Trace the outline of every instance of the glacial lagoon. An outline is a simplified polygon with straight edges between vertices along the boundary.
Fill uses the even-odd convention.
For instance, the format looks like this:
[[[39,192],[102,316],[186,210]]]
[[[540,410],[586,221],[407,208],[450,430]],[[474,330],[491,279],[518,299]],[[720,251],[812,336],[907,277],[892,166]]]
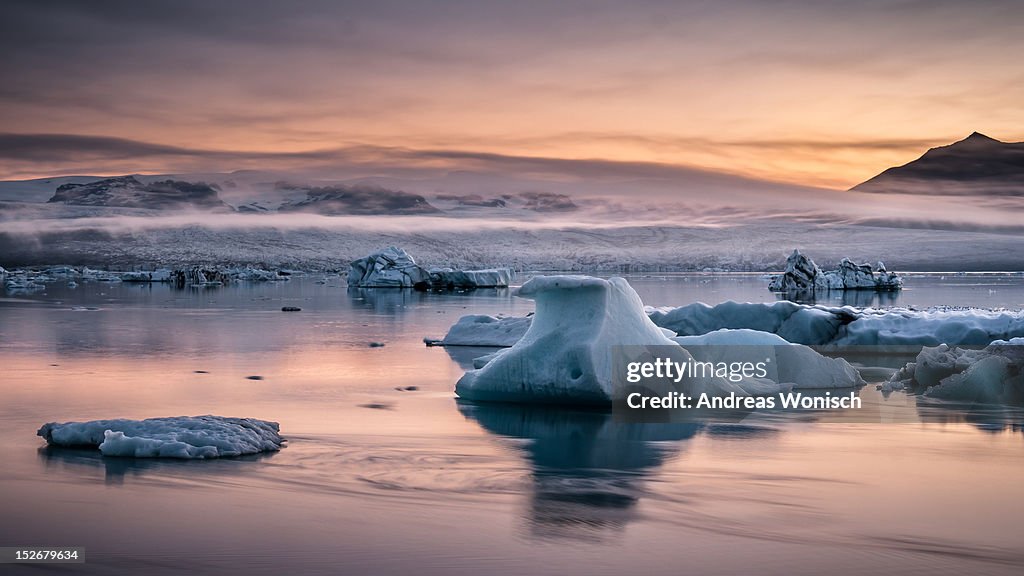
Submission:
[[[1016,470],[1024,449],[1024,412],[1008,408],[963,408],[896,393],[884,396],[870,384],[858,392],[864,402],[891,416],[891,422],[826,422],[809,415],[725,423],[626,426],[604,412],[459,402],[452,393],[454,383],[485,349],[425,347],[423,337],[440,337],[463,314],[527,314],[534,305],[506,289],[440,294],[381,289],[348,289],[338,276],[311,275],[286,281],[176,291],[163,284],[56,283],[39,292],[0,295],[0,420],[8,433],[0,448],[0,540],[19,546],[85,546],[88,562],[78,567],[98,574],[125,567],[150,574],[221,570],[262,574],[407,573],[410,565],[422,574],[485,573],[520,574],[739,574],[756,565],[762,573],[1019,574],[1024,567],[1018,524],[1024,513],[1024,489]],[[252,417],[279,422],[287,447],[272,454],[206,461],[105,458],[93,450],[47,448],[35,432],[43,422],[206,414]],[[826,298],[820,303],[924,308],[941,305],[1024,308],[1024,276],[1009,274],[911,274],[901,294],[858,293]],[[648,306],[775,300],[758,274],[678,274],[627,277]]]

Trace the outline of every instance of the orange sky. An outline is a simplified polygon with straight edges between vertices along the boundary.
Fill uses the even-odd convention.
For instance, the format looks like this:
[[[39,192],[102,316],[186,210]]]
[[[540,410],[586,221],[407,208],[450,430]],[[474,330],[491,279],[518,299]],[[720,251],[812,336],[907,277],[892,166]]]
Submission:
[[[1024,39],[1024,6],[1018,2],[804,2],[781,0],[766,2],[404,2],[308,2],[297,8],[272,2],[174,3],[168,6],[110,5],[94,8],[14,5],[0,30],[5,57],[0,72],[0,179],[73,172],[110,173],[183,170],[175,155],[133,155],[131,147],[111,151],[84,144],[81,151],[27,151],[17,136],[32,134],[102,136],[185,149],[276,153],[372,146],[681,164],[800,184],[848,188],[889,166],[913,160],[930,146],[950,143],[976,130],[1006,141],[1024,140]],[[222,172],[244,167],[212,157],[200,166]]]

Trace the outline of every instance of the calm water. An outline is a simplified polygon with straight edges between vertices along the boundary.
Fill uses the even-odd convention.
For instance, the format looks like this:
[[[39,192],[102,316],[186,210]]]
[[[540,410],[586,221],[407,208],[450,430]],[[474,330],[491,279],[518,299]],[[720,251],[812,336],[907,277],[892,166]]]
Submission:
[[[244,572],[258,574],[454,574],[685,574],[1020,574],[1024,567],[1024,482],[1024,442],[1020,412],[970,413],[946,407],[921,407],[901,393],[884,400],[868,385],[860,394],[915,423],[835,424],[803,417],[732,425],[620,425],[601,413],[460,404],[452,396],[453,385],[477,351],[425,348],[423,336],[440,337],[461,314],[527,313],[533,305],[502,290],[453,295],[346,289],[337,278],[305,278],[283,283],[181,291],[162,286],[84,283],[74,290],[55,284],[44,293],[0,298],[0,419],[7,433],[0,451],[0,546],[86,546],[88,563],[72,569],[100,573]],[[262,457],[204,462],[104,459],[92,451],[48,450],[34,432],[44,422],[120,417],[136,418],[207,413],[277,420],[290,445],[280,453]],[[963,277],[914,276],[899,299],[873,305],[964,305],[1024,307],[1024,277],[987,275]],[[758,277],[748,275],[631,277],[647,305],[774,299]],[[303,307],[299,313],[281,313],[282,305]]]

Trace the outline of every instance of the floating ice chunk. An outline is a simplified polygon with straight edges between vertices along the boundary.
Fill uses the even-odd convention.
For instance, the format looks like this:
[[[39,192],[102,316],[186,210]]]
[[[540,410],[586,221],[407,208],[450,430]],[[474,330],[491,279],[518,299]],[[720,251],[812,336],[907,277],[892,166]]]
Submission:
[[[842,325],[856,319],[856,313],[851,309],[800,305],[789,301],[780,301],[772,303],[741,303],[729,301],[713,306],[698,302],[683,307],[662,309],[649,308],[648,313],[655,324],[673,331],[681,336],[700,335],[722,329],[747,329],[777,334],[788,342],[811,345],[827,344],[836,338]]]
[[[505,268],[474,270],[457,270],[449,268],[434,268],[429,271],[429,281],[432,288],[448,289],[461,288],[483,288],[508,287],[514,275],[511,269]]]
[[[731,330],[721,329],[704,335],[675,337],[671,339],[683,346],[699,361],[724,362],[746,362],[754,358],[768,357],[772,369],[769,373],[773,380],[781,384],[789,384],[794,389],[821,389],[854,387],[866,384],[857,370],[843,358],[829,358],[804,345],[790,343],[776,334],[746,329]]]
[[[383,250],[354,261],[350,265],[347,281],[350,287],[387,287],[427,289],[435,289],[439,290],[461,288],[466,289],[496,287],[508,287],[514,275],[511,269],[501,268],[474,270],[460,270],[449,268],[433,268],[429,271],[416,263],[412,256],[399,247],[389,247]]]
[[[403,249],[395,247],[388,248],[351,262],[347,280],[348,285],[354,287],[392,287],[405,288],[412,287],[419,283],[428,283],[430,278],[428,271],[416,264],[415,260]]]
[[[682,362],[691,356],[666,336],[645,314],[639,297],[623,278],[606,280],[584,276],[534,277],[522,286],[518,295],[536,300],[536,312],[527,332],[514,346],[475,361],[477,368],[466,373],[456,384],[456,393],[463,398],[473,400],[547,403],[606,404],[611,402],[613,381],[611,347],[619,345],[669,346]],[[699,392],[747,394],[743,388],[722,379],[707,379]]]
[[[245,268],[230,269],[225,272],[228,276],[235,280],[251,282],[261,282],[284,281],[290,280],[290,274],[282,275],[273,271],[257,268],[247,267]]]
[[[248,418],[233,418],[205,415],[207,416],[155,418],[140,420],[119,419],[61,423],[52,422],[43,425],[37,433],[51,445],[97,447],[104,456],[149,457],[200,459],[235,456],[280,450],[285,439],[280,436],[278,423]]]
[[[997,339],[1024,336],[1024,311],[995,311],[976,309],[941,309],[921,311],[902,309],[883,310],[801,305],[786,301],[770,303],[739,303],[730,301],[713,306],[697,303],[677,308],[647,308],[648,313],[655,324],[669,329],[681,336],[705,334],[720,329],[750,329],[777,334],[789,342],[810,345],[884,345],[933,346],[943,343],[954,345],[985,345]]]
[[[787,266],[783,274],[772,278],[768,288],[773,291],[794,293],[827,290],[875,290],[882,291],[901,290],[903,280],[895,273],[887,272],[882,262],[878,263],[877,273],[867,264],[858,265],[846,257],[841,261],[838,269],[832,271],[824,272],[809,258],[802,254],[796,249],[787,259]]]
[[[532,316],[520,317],[497,317],[486,315],[468,315],[462,317],[451,327],[441,343],[446,346],[480,346],[511,347],[527,332],[532,321]]]
[[[173,272],[169,269],[159,269],[154,271],[140,271],[126,272],[121,274],[120,278],[122,282],[149,283],[162,283],[171,281]]]
[[[1024,336],[1024,312],[992,311],[978,309],[914,311],[900,309],[883,312],[870,311],[860,314],[857,320],[844,326],[835,344],[848,345],[911,345],[934,346],[945,343],[951,345],[986,345],[997,339]]]
[[[37,278],[33,278],[23,275],[12,275],[6,277],[4,284],[6,291],[11,294],[20,294],[37,292],[45,289],[45,285],[39,282]]]
[[[998,403],[1024,405],[1024,338],[1015,338],[1008,341],[995,341],[980,351],[948,346],[944,344],[934,347],[925,347],[918,355],[915,362],[908,363],[893,375],[889,382],[882,386],[883,391],[910,389],[930,397],[969,402]]]

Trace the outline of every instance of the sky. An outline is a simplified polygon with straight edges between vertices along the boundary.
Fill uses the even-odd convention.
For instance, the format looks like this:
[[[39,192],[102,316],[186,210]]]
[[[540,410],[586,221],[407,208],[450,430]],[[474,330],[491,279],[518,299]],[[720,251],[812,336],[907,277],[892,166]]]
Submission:
[[[1024,4],[1018,0],[944,1],[719,0],[715,1],[430,1],[318,2],[236,1],[72,2],[4,0],[0,13],[0,180],[80,173],[99,175],[348,165],[374,171],[388,165],[515,170],[523,159],[548,165],[583,160],[602,166],[699,169],[805,186],[845,189],[889,167],[913,160],[929,147],[949,143],[977,131],[1005,141],[1024,141]]]

